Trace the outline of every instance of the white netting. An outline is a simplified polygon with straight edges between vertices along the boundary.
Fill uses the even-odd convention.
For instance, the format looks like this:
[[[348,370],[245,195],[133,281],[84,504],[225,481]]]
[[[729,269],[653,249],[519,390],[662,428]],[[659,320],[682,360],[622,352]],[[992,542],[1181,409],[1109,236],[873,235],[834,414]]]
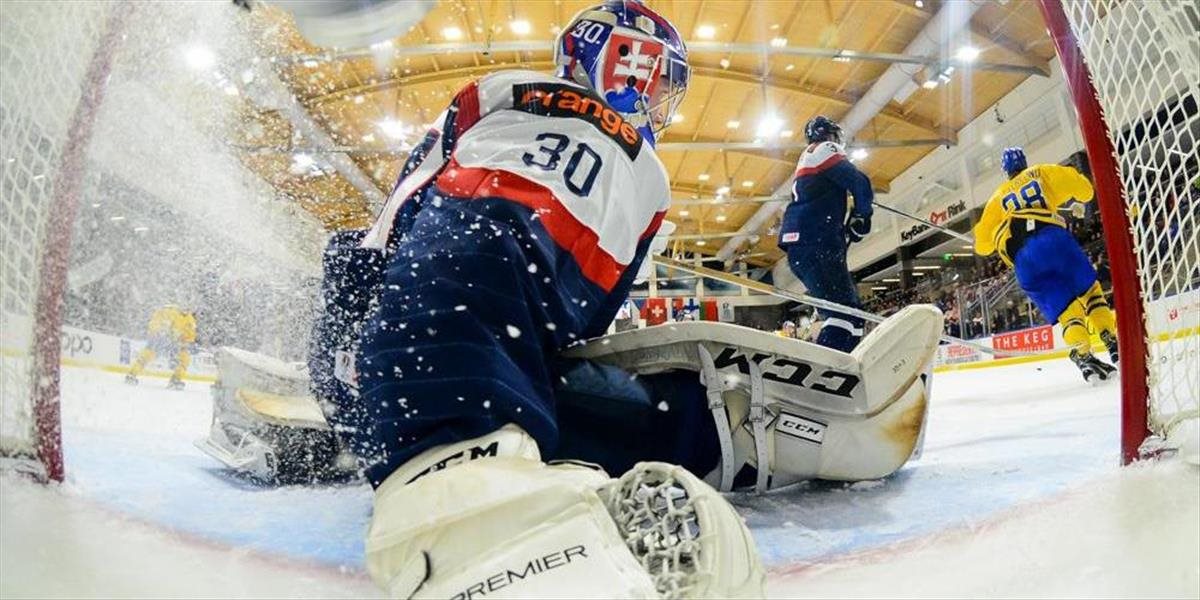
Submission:
[[[1197,141],[1200,134],[1200,7],[1192,0],[1130,1],[1064,1],[1064,8],[1087,64],[1115,146],[1132,229],[1134,249],[1146,314],[1146,335],[1150,351],[1148,373],[1150,394],[1149,423],[1152,432],[1163,436],[1185,421],[1195,425],[1200,395],[1200,170]]]
[[[70,122],[81,95],[87,69],[101,36],[111,4],[75,2],[37,4],[18,2],[5,4],[0,22],[0,356],[0,454],[33,454],[35,443],[32,401],[34,383],[32,347],[40,264],[46,236],[50,199],[54,197],[58,163],[64,147],[70,137]]]

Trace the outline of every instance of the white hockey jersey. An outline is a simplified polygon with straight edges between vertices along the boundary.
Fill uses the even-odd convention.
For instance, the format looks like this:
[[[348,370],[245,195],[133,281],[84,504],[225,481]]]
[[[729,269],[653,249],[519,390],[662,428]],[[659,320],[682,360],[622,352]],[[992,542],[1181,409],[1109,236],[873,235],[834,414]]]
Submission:
[[[464,87],[408,162],[378,219],[364,239],[363,248],[385,248],[397,229],[403,230],[405,207],[431,184],[446,198],[501,198],[533,209],[556,244],[574,257],[586,279],[610,294],[630,264],[640,261],[671,200],[667,175],[652,146],[623,118],[589,90],[574,83],[540,73],[513,70],[494,73]]]

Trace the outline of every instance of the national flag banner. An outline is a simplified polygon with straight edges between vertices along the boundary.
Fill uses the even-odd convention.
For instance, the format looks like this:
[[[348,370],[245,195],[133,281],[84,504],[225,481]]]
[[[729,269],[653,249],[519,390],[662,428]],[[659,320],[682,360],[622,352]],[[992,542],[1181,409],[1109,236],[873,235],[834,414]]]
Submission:
[[[718,302],[715,300],[705,300],[701,303],[703,307],[702,312],[702,319],[706,321],[719,321],[719,315]]]
[[[636,305],[632,299],[627,299],[620,307],[615,318],[618,319],[635,319],[639,318],[639,312]]]
[[[685,299],[676,297],[672,299],[671,306],[671,312],[669,316],[672,321],[681,321],[684,319],[685,303]]]
[[[735,307],[730,301],[721,301],[719,304],[719,320],[722,322],[735,322]]]
[[[669,316],[666,299],[662,298],[647,298],[643,312],[647,327],[665,323]]]

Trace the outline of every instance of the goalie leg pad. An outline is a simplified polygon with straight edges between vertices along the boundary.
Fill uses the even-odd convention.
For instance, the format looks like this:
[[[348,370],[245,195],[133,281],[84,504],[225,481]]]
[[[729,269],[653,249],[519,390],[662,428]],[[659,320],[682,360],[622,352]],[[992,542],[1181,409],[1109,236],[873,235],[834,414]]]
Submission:
[[[392,474],[378,489],[366,546],[368,569],[375,581],[394,597],[512,598],[553,596],[631,598],[658,597],[662,589],[685,595],[762,595],[762,570],[748,533],[730,506],[715,492],[686,471],[660,463],[647,463],[615,482],[596,469],[577,464],[542,464],[534,440],[511,424],[488,436],[427,451]],[[658,568],[652,577],[646,566]]]

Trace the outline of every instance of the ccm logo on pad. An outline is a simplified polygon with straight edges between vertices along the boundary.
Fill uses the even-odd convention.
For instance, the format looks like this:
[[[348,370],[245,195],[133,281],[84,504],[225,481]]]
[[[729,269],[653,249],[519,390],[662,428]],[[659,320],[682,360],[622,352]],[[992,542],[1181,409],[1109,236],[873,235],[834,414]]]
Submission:
[[[776,431],[821,445],[827,425],[804,417],[784,412],[780,412],[776,426]]]

